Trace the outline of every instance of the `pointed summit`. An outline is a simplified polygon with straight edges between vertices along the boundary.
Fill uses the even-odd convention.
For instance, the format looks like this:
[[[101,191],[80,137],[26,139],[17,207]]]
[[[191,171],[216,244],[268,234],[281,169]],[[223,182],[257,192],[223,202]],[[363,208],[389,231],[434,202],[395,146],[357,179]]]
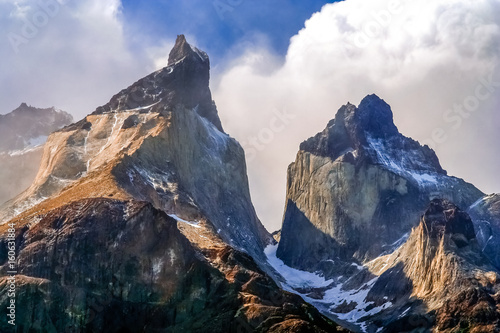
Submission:
[[[137,110],[145,112],[159,112],[163,110],[172,110],[180,106],[189,109],[195,109],[203,117],[210,121],[219,131],[224,132],[209,88],[210,70],[210,64],[208,55],[188,43],[183,35],[179,35],[173,48],[170,53],[167,67],[153,73],[143,78],[114,96],[109,103],[98,108],[93,114],[110,113]]]
[[[393,117],[393,113],[390,106],[385,101],[374,94],[372,94],[365,97],[360,103],[357,109],[358,111],[358,117],[361,127],[366,131],[377,137],[386,137],[396,135],[398,134],[398,130],[394,123]]]
[[[174,46],[169,55],[168,66],[170,66],[182,60],[187,57],[191,56],[195,57],[203,62],[207,62],[208,64],[209,59],[206,53],[197,49],[197,48],[190,45],[186,40],[185,36],[182,34],[178,35]]]
[[[384,165],[389,169],[398,174],[406,173],[412,171],[445,174],[434,151],[426,146],[422,146],[416,141],[401,134],[394,123],[391,107],[374,93],[365,97],[360,103],[358,107],[348,103],[339,109],[334,119],[330,121],[323,131],[303,142],[300,146],[301,150],[325,157],[329,157],[334,160],[340,158],[355,164],[366,159],[371,163]],[[401,155],[401,151],[405,151],[414,158],[408,159]]]

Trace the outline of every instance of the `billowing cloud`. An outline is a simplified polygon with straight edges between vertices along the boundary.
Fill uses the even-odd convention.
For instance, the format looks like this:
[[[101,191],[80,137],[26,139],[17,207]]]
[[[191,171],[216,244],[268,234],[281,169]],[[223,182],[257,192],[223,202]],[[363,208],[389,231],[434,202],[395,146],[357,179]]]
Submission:
[[[121,13],[121,2],[117,0],[29,0],[7,1],[0,1],[0,29],[3,33],[0,43],[0,59],[1,82],[0,99],[2,103],[2,113],[11,111],[23,101],[38,107],[55,106],[73,113],[77,119],[91,112],[99,105],[106,103],[114,93],[155,69],[155,59],[159,59],[158,50],[163,44],[156,45],[157,49],[137,48],[132,49],[130,42],[127,38]]]
[[[472,182],[485,192],[500,191],[500,180],[497,176],[500,160],[496,152],[496,144],[499,140],[500,74],[500,2],[496,0],[446,0],[428,1],[349,0],[326,5],[305,23],[305,28],[292,38],[284,63],[263,49],[250,48],[220,76],[214,89],[214,95],[227,131],[242,142],[247,151],[251,187],[254,203],[263,222],[271,229],[279,228],[284,204],[287,165],[293,161],[300,142],[323,129],[339,107],[347,102],[357,104],[367,94],[376,93],[393,107],[396,124],[403,133],[435,148],[445,169],[450,173]]]

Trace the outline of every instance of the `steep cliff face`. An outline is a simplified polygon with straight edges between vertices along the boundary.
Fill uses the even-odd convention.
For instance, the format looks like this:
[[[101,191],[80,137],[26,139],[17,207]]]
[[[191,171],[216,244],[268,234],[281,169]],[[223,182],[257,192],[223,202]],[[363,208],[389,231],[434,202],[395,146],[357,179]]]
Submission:
[[[475,327],[479,332],[497,329],[498,303],[495,268],[491,266],[482,251],[492,231],[476,238],[473,223],[458,207],[465,209],[471,205],[478,211],[484,194],[472,185],[460,179],[447,175],[433,150],[399,133],[393,122],[392,112],[389,105],[375,95],[369,95],[357,107],[349,103],[341,108],[325,130],[302,143],[295,162],[288,167],[286,204],[279,246],[269,250],[270,261],[283,277],[288,290],[299,294],[329,317],[341,322],[347,327],[360,332],[449,331],[462,327]],[[429,202],[435,199],[446,200],[434,202],[426,212]],[[419,226],[418,218],[425,211],[424,219]],[[480,224],[478,217],[474,222]]]
[[[13,111],[5,115],[0,115],[0,163],[1,167],[0,176],[0,204],[14,197],[30,186],[37,173],[42,156],[43,146],[49,134],[69,124],[73,121],[71,115],[63,111],[53,108],[43,109],[32,107],[24,103]]]
[[[500,194],[493,194],[484,197],[479,200],[470,207],[468,211],[475,224],[476,234],[479,244],[484,253],[497,268],[500,269]]]
[[[358,107],[348,104],[342,107],[324,131],[302,143],[295,162],[288,167],[286,204],[281,237],[277,255],[286,263],[295,267],[313,269],[322,261],[342,259],[363,262],[375,258],[386,251],[390,251],[404,239],[415,223],[415,217],[421,213],[430,200],[436,197],[448,198],[462,207],[467,207],[483,195],[480,190],[460,179],[448,176],[441,166],[434,151],[399,133],[393,122],[390,106],[375,95],[365,97]]]
[[[19,331],[42,332],[226,332],[337,332],[336,325],[322,316],[311,306],[306,304],[297,296],[282,291],[255,263],[251,257],[228,246],[220,239],[213,239],[211,249],[202,251],[178,230],[178,220],[154,208],[150,203],[97,198],[77,201],[46,213],[29,217],[30,222],[17,230],[16,237],[18,245],[17,305],[17,327]],[[5,276],[0,279],[0,303],[6,304],[8,284]],[[3,274],[7,271],[7,254],[3,243],[0,251],[0,265]],[[7,332],[10,328],[6,315],[0,319],[0,329]],[[196,229],[200,226],[183,222],[189,228]],[[12,222],[22,224],[18,219]]]
[[[37,177],[30,188],[0,210],[1,221],[16,225],[17,281],[19,302],[24,304],[18,315],[23,330],[33,332],[94,332],[98,331],[125,332],[337,332],[338,327],[299,297],[282,291],[268,274],[274,274],[263,251],[265,246],[274,241],[259,221],[250,200],[243,148],[232,138],[224,133],[208,88],[209,62],[205,53],[189,45],[183,36],[179,36],[166,67],[140,80],[116,95],[109,102],[82,120],[52,134],[48,140]],[[0,282],[0,306],[7,305],[8,282],[5,277]],[[0,225],[0,248],[5,248],[8,223]],[[8,271],[7,254],[2,250],[0,260],[3,275]],[[7,327],[3,317],[0,321],[0,330]]]
[[[492,332],[500,330],[500,312],[497,307],[500,302],[500,282],[498,273],[483,254],[475,236],[473,223],[467,213],[448,201],[435,199],[430,205],[422,217],[419,225],[412,232],[407,242],[393,253],[370,262],[367,266],[370,271],[378,277],[367,296],[367,300],[377,303],[390,301],[394,306],[378,314],[376,320],[372,320],[385,327],[385,331],[391,332],[398,327],[403,328],[410,327],[410,319],[418,315],[427,320],[428,327],[434,327],[435,331],[444,332],[455,332],[461,329],[465,329],[476,332]]]

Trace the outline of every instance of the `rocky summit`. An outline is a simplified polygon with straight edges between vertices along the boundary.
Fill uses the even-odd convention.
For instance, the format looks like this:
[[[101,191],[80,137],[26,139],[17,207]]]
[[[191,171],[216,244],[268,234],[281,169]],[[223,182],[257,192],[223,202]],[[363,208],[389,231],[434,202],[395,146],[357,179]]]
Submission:
[[[348,104],[340,108],[336,115],[324,131],[302,143],[295,161],[288,169],[286,204],[278,256],[288,264],[297,267],[310,267],[323,261],[340,259],[365,262],[391,250],[404,239],[415,224],[415,217],[420,215],[430,200],[436,197],[448,198],[462,207],[468,207],[484,194],[476,188],[458,178],[448,176],[441,166],[435,152],[427,146],[422,146],[416,141],[400,134],[393,122],[391,107],[376,95],[370,95],[363,99],[358,107]]]
[[[297,293],[328,316],[355,331],[364,332],[499,332],[498,289],[498,229],[498,195],[486,196],[471,184],[447,174],[433,150],[400,133],[394,123],[391,107],[376,95],[368,95],[357,107],[351,104],[343,105],[324,130],[301,144],[295,162],[288,167],[286,206],[276,256],[275,268],[282,274],[290,291]]]
[[[166,67],[149,75],[113,96],[107,104],[98,108],[82,120],[53,133],[48,138],[37,177],[27,190],[0,209],[0,244],[0,305],[6,309],[10,282],[6,274],[11,268],[6,244],[9,226],[15,226],[17,328],[19,332],[328,332],[345,331],[298,296],[283,290],[264,252],[265,247],[276,242],[258,220],[250,199],[244,153],[239,143],[223,131],[209,88],[209,59],[205,53],[188,44],[182,35],[177,38]],[[11,329],[5,315],[0,320],[0,331]]]

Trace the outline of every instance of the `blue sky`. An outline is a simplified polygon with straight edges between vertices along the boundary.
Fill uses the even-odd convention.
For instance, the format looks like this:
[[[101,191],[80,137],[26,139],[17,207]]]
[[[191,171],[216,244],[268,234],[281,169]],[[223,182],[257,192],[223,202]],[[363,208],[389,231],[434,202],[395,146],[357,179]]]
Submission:
[[[199,47],[207,52],[211,57],[213,63],[217,64],[219,60],[225,58],[226,54],[235,45],[245,42],[253,42],[256,38],[261,42],[266,42],[271,50],[276,54],[285,55],[288,47],[290,38],[303,28],[305,21],[315,12],[319,11],[323,5],[334,1],[311,0],[306,1],[296,0],[279,0],[261,1],[239,0],[212,0],[174,1],[168,0],[144,1],[122,0],[124,20],[128,22],[127,31],[138,44],[142,44],[146,39],[149,44],[155,44],[155,39],[160,38],[170,37],[174,34],[184,34],[195,37]]]

